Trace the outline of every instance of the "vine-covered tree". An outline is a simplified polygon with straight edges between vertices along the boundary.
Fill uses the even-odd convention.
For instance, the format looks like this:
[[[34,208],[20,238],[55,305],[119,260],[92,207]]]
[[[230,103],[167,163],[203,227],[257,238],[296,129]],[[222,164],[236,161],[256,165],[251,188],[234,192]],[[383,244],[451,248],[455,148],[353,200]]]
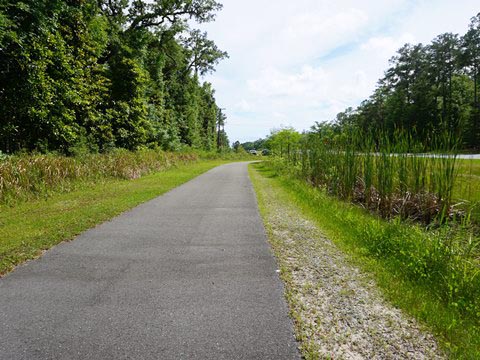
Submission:
[[[133,149],[143,146],[160,146],[166,149],[175,149],[183,145],[212,150],[217,142],[218,133],[215,128],[218,117],[218,108],[211,85],[200,81],[200,77],[214,70],[216,64],[227,55],[202,33],[189,27],[189,19],[199,23],[212,21],[222,5],[213,0],[51,0],[47,1],[27,0],[3,0],[0,5],[0,151],[11,152],[23,149],[45,151],[55,150],[68,153],[78,146],[84,146],[93,151],[104,151],[114,147]]]

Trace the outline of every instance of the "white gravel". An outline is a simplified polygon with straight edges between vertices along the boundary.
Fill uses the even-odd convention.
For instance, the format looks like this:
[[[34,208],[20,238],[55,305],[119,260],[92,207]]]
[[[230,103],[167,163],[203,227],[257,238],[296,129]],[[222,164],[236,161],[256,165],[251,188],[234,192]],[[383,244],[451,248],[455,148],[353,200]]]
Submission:
[[[424,330],[411,318],[384,300],[374,281],[349,263],[346,256],[311,222],[305,218],[295,206],[278,200],[274,189],[267,184],[265,178],[257,177],[261,188],[265,213],[263,214],[268,236],[282,271],[282,277],[286,283],[286,295],[296,327],[297,337],[301,343],[302,351],[306,358],[335,359],[441,359],[446,358],[439,349],[433,336]]]

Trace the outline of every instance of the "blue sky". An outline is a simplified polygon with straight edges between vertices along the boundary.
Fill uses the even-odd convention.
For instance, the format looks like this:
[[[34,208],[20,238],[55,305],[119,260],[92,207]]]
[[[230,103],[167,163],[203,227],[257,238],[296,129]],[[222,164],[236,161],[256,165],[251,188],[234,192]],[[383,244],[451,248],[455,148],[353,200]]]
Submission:
[[[225,109],[228,116],[226,130],[231,141],[251,141],[268,135],[272,129],[284,126],[292,126],[300,131],[307,129],[316,121],[332,120],[338,112],[350,106],[355,107],[372,93],[377,81],[388,67],[388,61],[404,43],[428,43],[436,36],[445,32],[464,33],[471,17],[480,11],[479,1],[461,0],[388,0],[384,1],[322,0],[220,0],[224,5],[215,22],[202,26],[222,49],[228,51],[230,58],[221,63],[214,74],[207,76],[205,80],[212,82],[216,91],[217,103]]]

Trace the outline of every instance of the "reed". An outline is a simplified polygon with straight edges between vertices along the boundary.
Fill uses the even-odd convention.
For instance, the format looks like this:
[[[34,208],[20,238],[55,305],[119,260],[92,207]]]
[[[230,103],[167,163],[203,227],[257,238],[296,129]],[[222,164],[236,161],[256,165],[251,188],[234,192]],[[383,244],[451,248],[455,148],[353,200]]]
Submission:
[[[306,179],[315,186],[326,189],[329,194],[357,203],[386,218],[398,217],[430,223],[434,221],[442,223],[459,215],[453,203],[454,184],[457,176],[456,157],[455,153],[447,152],[447,155],[417,154],[426,147],[414,142],[411,136],[399,132],[395,134],[393,140],[386,135],[379,138],[363,137],[352,131],[337,142],[333,142],[316,134],[307,134],[297,149],[290,149],[288,156],[282,157],[283,161],[301,177]],[[437,142],[438,150],[444,151],[443,143]]]
[[[349,227],[358,243],[376,258],[391,259],[409,281],[426,285],[449,307],[458,310],[462,317],[473,320],[476,325],[480,322],[480,246],[479,226],[472,223],[473,206],[463,207],[456,203],[455,195],[459,164],[451,138],[443,135],[433,142],[435,152],[425,153],[426,145],[417,143],[408,135],[398,132],[392,138],[386,135],[379,138],[363,137],[353,132],[333,141],[316,134],[305,134],[297,152],[300,158],[294,163],[286,157],[274,159],[267,165],[279,173],[288,174],[304,180],[325,194],[360,205],[371,213],[389,220],[384,222],[377,218],[355,227]]]

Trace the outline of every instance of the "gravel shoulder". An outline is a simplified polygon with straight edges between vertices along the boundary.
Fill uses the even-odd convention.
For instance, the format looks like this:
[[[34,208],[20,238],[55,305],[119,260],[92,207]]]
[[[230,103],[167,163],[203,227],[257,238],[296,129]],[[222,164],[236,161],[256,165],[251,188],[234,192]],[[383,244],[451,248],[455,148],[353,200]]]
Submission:
[[[384,300],[380,291],[371,277],[352,265],[347,256],[338,249],[330,240],[326,238],[315,224],[304,216],[296,205],[288,201],[282,191],[273,181],[252,170],[251,174],[268,238],[281,270],[281,276],[286,286],[286,296],[295,325],[296,337],[300,342],[303,355],[306,359],[441,359],[445,358],[432,335],[426,331],[414,320]]]

